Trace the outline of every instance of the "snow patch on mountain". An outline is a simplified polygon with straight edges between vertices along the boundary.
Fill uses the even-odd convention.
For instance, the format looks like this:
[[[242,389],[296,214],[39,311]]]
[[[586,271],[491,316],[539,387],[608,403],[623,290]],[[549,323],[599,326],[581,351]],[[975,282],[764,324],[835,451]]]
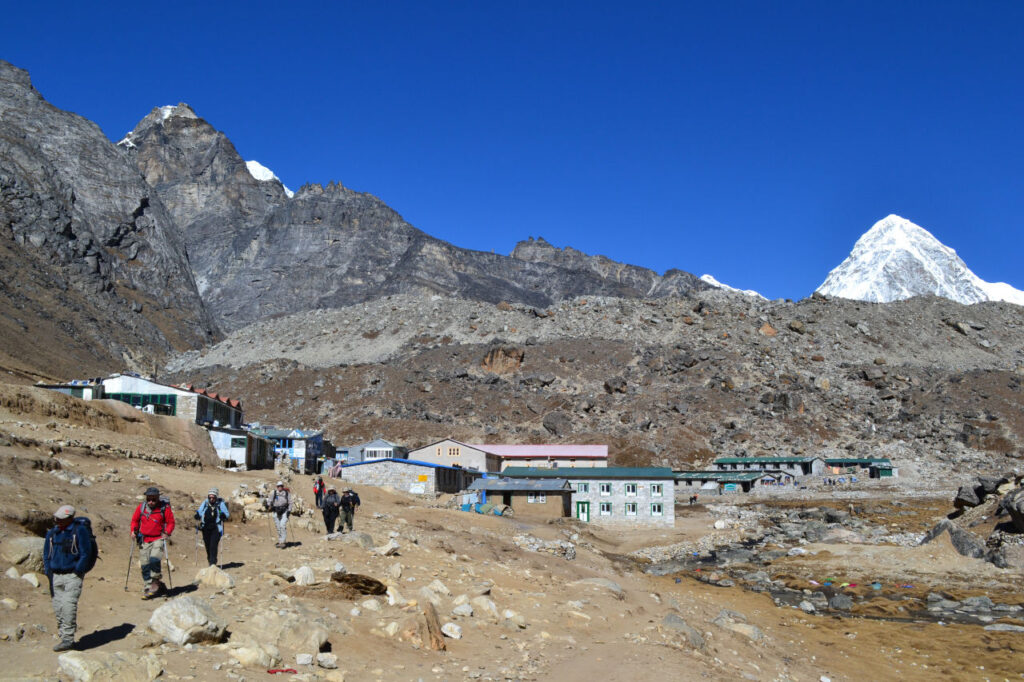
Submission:
[[[275,181],[281,184],[287,196],[292,199],[294,192],[285,186],[275,174],[268,168],[254,160],[246,161],[246,166],[250,174],[258,181]]]
[[[1024,293],[1005,283],[988,283],[976,276],[958,256],[954,250],[944,245],[925,229],[899,216],[890,215],[878,222],[856,242],[850,256],[831,272],[817,291],[826,295],[850,299],[877,302],[889,302],[921,295],[935,295],[968,304],[990,301],[1005,301],[1024,306]]]
[[[729,291],[768,300],[764,296],[753,290],[741,290],[720,282],[710,274],[704,274],[699,278],[704,282],[714,287]]]

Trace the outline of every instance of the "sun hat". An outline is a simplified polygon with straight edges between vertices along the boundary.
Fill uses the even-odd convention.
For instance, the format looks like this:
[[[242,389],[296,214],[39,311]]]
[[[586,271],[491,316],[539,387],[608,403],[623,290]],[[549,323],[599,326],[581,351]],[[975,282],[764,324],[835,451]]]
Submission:
[[[63,505],[57,509],[53,516],[57,519],[65,519],[73,517],[75,514],[75,510],[73,506],[69,505]]]

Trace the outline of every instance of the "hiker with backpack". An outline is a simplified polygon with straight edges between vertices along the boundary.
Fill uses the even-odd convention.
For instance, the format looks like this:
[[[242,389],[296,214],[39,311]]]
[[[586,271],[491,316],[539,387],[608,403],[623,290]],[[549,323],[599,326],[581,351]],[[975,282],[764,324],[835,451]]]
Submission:
[[[325,490],[325,485],[321,476],[318,476],[314,484],[313,488],[315,499],[316,508],[322,508]]]
[[[278,537],[278,541],[275,546],[278,548],[286,548],[287,544],[287,524],[292,505],[290,496],[290,492],[286,489],[283,481],[278,481],[274,491],[266,501],[266,507],[273,515]]]
[[[346,525],[350,533],[353,529],[354,514],[360,505],[360,500],[357,494],[351,489],[346,489],[341,498],[341,502],[342,522],[338,529],[343,531]]]
[[[202,535],[209,566],[217,565],[218,546],[224,533],[223,521],[229,518],[229,512],[225,501],[219,497],[219,492],[217,488],[213,488],[208,491],[208,497],[203,500],[193,518],[199,521],[199,529]]]
[[[77,609],[82,590],[85,574],[92,569],[98,556],[98,547],[88,518],[82,517],[76,518],[74,506],[64,505],[57,509],[54,515],[54,527],[47,531],[44,541],[43,555],[44,573],[49,579],[52,604],[57,621],[60,640],[53,650],[58,652],[72,649],[77,628]]]
[[[338,494],[335,486],[332,485],[328,487],[328,495],[323,499],[322,508],[322,512],[327,534],[331,534],[334,532],[335,524],[339,516],[341,502],[341,498]]]
[[[166,547],[166,541],[171,535],[175,526],[175,522],[171,505],[166,499],[162,499],[158,487],[149,487],[145,492],[146,501],[139,504],[133,514],[131,524],[131,533],[139,548],[140,567],[145,588],[143,598],[147,600],[167,590],[162,581],[162,569],[163,551]]]

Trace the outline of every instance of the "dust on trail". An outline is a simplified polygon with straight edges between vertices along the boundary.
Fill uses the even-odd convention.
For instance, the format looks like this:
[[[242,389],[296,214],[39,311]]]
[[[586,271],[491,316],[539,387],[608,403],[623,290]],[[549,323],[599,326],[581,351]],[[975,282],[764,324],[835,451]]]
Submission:
[[[221,557],[237,586],[221,594],[189,585],[198,568],[191,512],[211,486],[228,496],[242,484],[253,486],[275,480],[272,471],[235,473],[208,467],[164,465],[150,459],[166,451],[188,452],[183,442],[156,438],[176,434],[175,428],[148,425],[133,411],[107,433],[101,427],[112,413],[69,414],[66,422],[44,409],[22,407],[18,418],[4,417],[43,444],[51,420],[59,434],[74,433],[130,445],[140,455],[130,459],[103,449],[69,448],[52,458],[42,445],[11,444],[0,459],[0,488],[7,514],[0,522],[0,550],[8,539],[31,534],[29,514],[70,502],[97,522],[102,558],[87,578],[80,607],[78,636],[92,652],[126,652],[133,656],[157,655],[168,679],[222,680],[228,671],[252,679],[266,670],[230,665],[230,652],[214,646],[197,646],[188,651],[159,642],[145,627],[162,600],[142,601],[138,566],[132,566],[127,593],[124,588],[130,542],[126,528],[144,487],[154,483],[170,495],[180,524],[171,544],[172,581],[178,593],[199,596],[227,621],[234,638],[249,633],[261,614],[284,612],[319,618],[330,624],[330,645],[348,679],[425,679],[635,680],[646,669],[666,679],[849,680],[1021,679],[1024,635],[985,631],[981,627],[815,616],[776,606],[768,595],[645,574],[623,555],[643,544],[670,544],[700,537],[711,530],[712,516],[693,509],[675,530],[625,533],[568,523],[546,524],[447,510],[402,493],[364,486],[355,528],[381,546],[393,536],[400,547],[398,556],[383,557],[347,539],[324,542],[320,520],[292,519],[292,548],[276,550],[266,519],[230,520]],[[463,627],[463,639],[446,641],[446,653],[418,649],[383,632],[389,623],[403,624],[418,614],[418,606],[390,606],[379,597],[379,609],[352,613],[368,596],[304,594],[280,578],[302,565],[310,565],[323,585],[340,561],[348,572],[383,581],[409,600],[423,600],[420,589],[438,579],[451,590],[438,610],[442,622],[455,621]],[[961,586],[985,589],[1004,576],[986,564],[945,555],[946,548],[830,546],[827,554],[800,557],[790,565],[793,572],[855,572],[888,566],[894,577],[911,569],[959,579]],[[17,609],[0,606],[0,633],[24,627],[23,639],[0,641],[1,678],[53,678],[58,675],[57,655],[51,651],[55,625],[45,586],[34,590],[26,581],[0,578],[0,597],[16,600]],[[521,550],[511,539],[525,533],[547,541],[578,533],[576,561]],[[500,616],[452,617],[452,599],[486,586]],[[764,636],[756,640],[712,623],[723,608],[737,612]],[[72,485],[35,464],[52,460],[93,482],[90,486]],[[665,624],[670,613],[683,618],[705,641],[701,650]],[[297,495],[310,499],[312,478],[297,476],[289,482]],[[590,578],[614,581],[622,593],[578,580]],[[511,624],[501,615],[507,609],[521,616],[526,627]],[[284,650],[284,667],[296,667],[294,651]],[[310,667],[304,671],[327,679],[330,671]]]

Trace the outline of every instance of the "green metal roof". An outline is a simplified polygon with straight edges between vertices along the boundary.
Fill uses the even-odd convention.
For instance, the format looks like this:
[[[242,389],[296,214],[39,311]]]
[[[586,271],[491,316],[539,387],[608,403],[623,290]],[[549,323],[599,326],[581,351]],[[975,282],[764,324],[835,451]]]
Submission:
[[[714,464],[728,464],[761,463],[770,464],[777,463],[802,463],[811,461],[817,457],[813,456],[791,456],[787,457],[783,456],[781,457],[730,457],[718,458],[714,460]]]
[[[772,474],[764,471],[744,471],[740,472],[724,471],[686,471],[686,472],[676,472],[676,480],[708,480],[734,482],[743,482],[756,480]]]
[[[887,458],[844,458],[838,457],[836,458],[825,458],[826,464],[836,466],[836,465],[851,464],[865,464],[869,465],[874,464],[889,465],[891,461]]]
[[[674,479],[675,475],[669,467],[587,467],[563,468],[508,467],[501,472],[502,476],[513,478],[553,478],[592,479],[611,478],[634,479]]]

